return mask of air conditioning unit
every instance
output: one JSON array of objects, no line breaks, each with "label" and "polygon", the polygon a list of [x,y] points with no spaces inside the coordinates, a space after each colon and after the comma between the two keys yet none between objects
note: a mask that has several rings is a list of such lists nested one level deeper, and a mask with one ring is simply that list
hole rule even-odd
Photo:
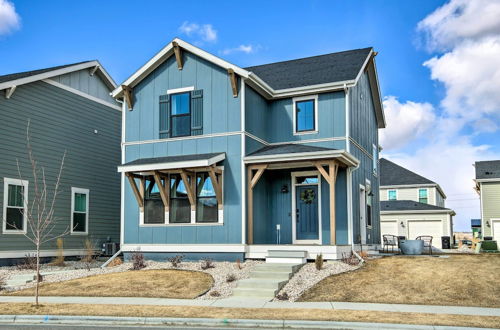
[{"label": "air conditioning unit", "polygon": [[115,253],[119,251],[120,245],[119,243],[112,243],[106,242],[108,243],[103,243],[102,249],[102,253],[107,256],[111,256],[115,254]]}]

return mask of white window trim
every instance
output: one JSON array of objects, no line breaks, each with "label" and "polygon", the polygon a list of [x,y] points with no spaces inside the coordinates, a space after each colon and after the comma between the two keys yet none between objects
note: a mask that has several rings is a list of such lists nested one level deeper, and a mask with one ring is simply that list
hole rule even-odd
[{"label": "white window trim", "polygon": [[[71,235],[88,235],[89,219],[89,201],[90,197],[89,193],[89,189],[81,188],[71,187],[71,232],[70,230]],[[85,231],[83,232],[79,231],[75,231],[73,230],[74,226],[74,213],[75,197],[75,193],[85,194],[86,196],[86,212]]]},{"label": "white window trim", "polygon": [[[27,234],[27,216],[26,216],[28,200],[28,186],[29,182],[26,180],[7,178],[4,177],[4,184],[3,207],[3,234]],[[23,186],[24,188],[24,207],[23,226],[23,230],[12,230],[6,228],[7,220],[7,215],[8,193],[8,184]]]},{"label": "white window trim", "polygon": [[[292,112],[293,116],[293,135],[298,135],[317,134],[318,132],[318,96],[316,93],[315,95],[311,95],[298,97],[293,98]],[[314,111],[315,121],[314,126],[315,124],[314,130],[308,131],[297,131],[296,112],[296,103],[301,101],[305,101],[307,100],[313,100],[314,102]]]},{"label": "white window trim", "polygon": [[391,201],[390,196],[390,191],[395,191],[396,197],[395,201],[396,200],[398,200],[398,190],[396,189],[388,189],[387,192],[387,200],[390,201]]},{"label": "white window trim", "polygon": [[424,190],[424,189],[426,190],[427,202],[426,204],[429,204],[429,188],[418,188],[417,191],[417,200],[420,204],[420,190]]},{"label": "white window trim", "polygon": [[189,86],[191,87],[185,87],[181,88],[171,89],[167,90],[167,94],[175,94],[187,92],[192,91],[194,91],[194,86]]},{"label": "white window trim", "polygon": [[378,157],[379,150],[375,144],[372,144],[372,165],[373,169],[372,170],[374,175],[378,175],[379,170]]}]

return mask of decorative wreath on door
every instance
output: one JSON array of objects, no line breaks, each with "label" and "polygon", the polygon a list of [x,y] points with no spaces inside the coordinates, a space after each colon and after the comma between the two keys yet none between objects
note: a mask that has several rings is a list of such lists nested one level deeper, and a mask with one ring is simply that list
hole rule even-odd
[{"label": "decorative wreath on door", "polygon": [[300,197],[301,201],[307,204],[311,204],[314,200],[316,196],[315,195],[315,191],[312,189],[306,189],[301,192]]}]

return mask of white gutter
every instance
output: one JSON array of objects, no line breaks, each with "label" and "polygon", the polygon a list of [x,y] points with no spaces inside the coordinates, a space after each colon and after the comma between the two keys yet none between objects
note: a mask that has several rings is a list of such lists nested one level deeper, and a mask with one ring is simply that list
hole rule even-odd
[{"label": "white gutter", "polygon": [[359,164],[359,160],[349,153],[344,150],[329,150],[327,151],[308,152],[296,153],[276,154],[272,155],[252,156],[248,156],[243,159],[246,164],[271,163],[275,162],[294,161],[306,161],[314,159],[315,160],[333,158],[339,158],[344,161],[344,163],[350,166],[356,166]]}]

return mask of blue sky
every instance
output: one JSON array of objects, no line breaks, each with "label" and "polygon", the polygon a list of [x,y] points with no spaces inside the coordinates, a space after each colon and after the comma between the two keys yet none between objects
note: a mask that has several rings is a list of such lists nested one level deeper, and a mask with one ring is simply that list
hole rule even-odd
[{"label": "blue sky", "polygon": [[[371,46],[378,52],[377,64],[388,124],[388,128],[382,134],[383,155],[440,183],[448,195],[448,206],[455,208],[457,213],[456,230],[469,229],[468,218],[480,216],[477,195],[472,191],[473,161],[493,157],[500,159],[499,108],[500,100],[490,88],[500,87],[489,67],[500,65],[495,58],[500,58],[500,23],[496,19],[472,20],[484,14],[486,0],[479,0],[473,5],[464,0],[436,1],[427,0],[413,1],[249,1],[240,3],[232,1],[188,1],[178,2],[156,1],[12,1],[19,19],[2,29],[2,16],[0,11],[0,75],[93,59],[98,59],[119,84],[175,37],[179,37],[240,66],[247,66]],[[475,54],[486,54],[479,64],[474,62]],[[479,87],[486,80],[490,79],[493,87]],[[461,26],[472,26],[477,29],[469,30]],[[472,89],[471,97],[462,96]],[[488,12],[499,10],[487,7]],[[0,9],[6,0],[0,0]],[[469,75],[469,69],[478,74]]]}]

